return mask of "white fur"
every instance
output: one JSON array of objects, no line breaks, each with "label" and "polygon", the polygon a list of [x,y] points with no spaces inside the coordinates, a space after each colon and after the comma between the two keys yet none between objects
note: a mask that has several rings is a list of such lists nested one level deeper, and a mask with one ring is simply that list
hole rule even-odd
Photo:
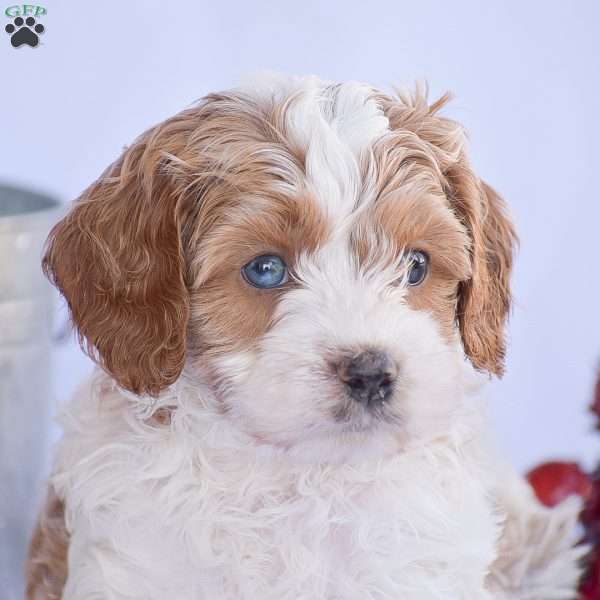
[{"label": "white fur", "polygon": [[283,451],[259,445],[219,413],[209,391],[186,376],[160,398],[159,404],[177,407],[171,427],[163,430],[144,423],[144,401],[125,396],[105,374],[97,374],[83,389],[62,418],[65,430],[54,484],[68,504],[68,528],[73,531],[69,555],[69,578],[63,600],[86,598],[143,599],[273,598],[414,599],[487,599],[483,579],[495,555],[496,521],[485,489],[485,463],[478,450],[479,418],[465,405],[445,436],[380,460],[354,460],[338,464],[300,462]]},{"label": "white fur", "polygon": [[509,467],[498,465],[496,469],[497,487],[494,493],[500,510],[506,517],[498,550],[498,558],[492,566],[488,578],[488,586],[497,600],[572,600],[578,596],[575,591],[577,582],[580,577],[582,560],[590,549],[587,545],[576,545],[582,535],[582,528],[578,524],[578,517],[582,507],[581,499],[572,496],[558,506],[550,509],[540,505],[536,500],[532,489],[522,478],[517,476]]}]

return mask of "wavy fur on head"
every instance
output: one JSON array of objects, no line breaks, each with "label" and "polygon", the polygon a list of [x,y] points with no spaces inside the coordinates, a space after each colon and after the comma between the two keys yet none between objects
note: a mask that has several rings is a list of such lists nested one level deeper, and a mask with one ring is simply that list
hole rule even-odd
[{"label": "wavy fur on head", "polygon": [[[525,599],[568,598],[575,586],[577,553],[566,539],[576,509],[541,513],[532,497],[515,490],[521,503],[508,501],[501,493],[505,476],[486,446],[481,406],[470,397],[478,370],[501,375],[505,356],[504,327],[510,305],[510,274],[515,234],[500,197],[474,173],[467,158],[463,128],[438,114],[447,97],[429,106],[423,92],[390,96],[358,83],[330,84],[317,79],[273,76],[229,92],[212,95],[141,136],[75,204],[69,215],[51,231],[43,268],[66,297],[83,346],[102,368],[64,412],[64,431],[51,484],[58,500],[43,515],[32,547],[29,598],[61,597],[65,600],[98,598],[199,600],[205,598],[244,599]],[[276,254],[288,266],[289,278],[273,289],[253,288],[241,271],[251,260]],[[536,535],[547,530],[543,552],[536,555],[534,575],[514,564],[532,564],[526,532],[534,519]],[[341,365],[364,365],[364,355],[388,369],[344,377]],[[428,272],[417,285],[410,278],[415,250],[428,258]],[[357,401],[357,387],[365,391],[374,377],[381,377],[369,405]],[[561,588],[545,565],[565,575]],[[56,523],[54,506],[64,508],[64,524]],[[68,568],[54,557],[66,557],[64,540],[68,540]],[[516,505],[532,509],[513,515]]]}]

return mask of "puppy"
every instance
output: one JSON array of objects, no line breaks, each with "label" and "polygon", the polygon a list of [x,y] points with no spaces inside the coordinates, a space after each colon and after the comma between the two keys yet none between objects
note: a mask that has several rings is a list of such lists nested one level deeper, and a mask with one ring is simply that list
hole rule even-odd
[{"label": "puppy", "polygon": [[271,76],[227,93],[214,94],[142,135],[79,199],[68,216],[51,231],[43,268],[66,298],[82,344],[100,367],[63,412],[63,429],[48,499],[32,543],[28,574],[28,599],[239,600],[574,599],[582,548],[573,549],[571,536],[579,506],[571,501],[552,511],[539,507],[527,486],[488,450],[483,406],[473,397],[483,373],[502,375],[505,350],[504,327],[510,303],[510,275],[515,234],[500,197],[471,170],[461,126],[438,114],[448,97],[429,106],[424,94],[389,96],[361,83],[331,84],[318,79]]}]

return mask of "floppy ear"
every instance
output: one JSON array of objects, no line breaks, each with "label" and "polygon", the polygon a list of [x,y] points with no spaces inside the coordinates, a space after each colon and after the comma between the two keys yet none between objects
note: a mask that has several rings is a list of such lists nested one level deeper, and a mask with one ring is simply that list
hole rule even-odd
[{"label": "floppy ear", "polygon": [[176,146],[181,143],[181,126],[161,126],[141,137],[101,177],[81,195],[70,212],[50,233],[43,262],[44,272],[66,298],[82,347],[97,362],[123,387],[134,392],[154,395],[177,379],[184,366],[189,303],[185,281],[184,262],[180,231],[183,192],[177,187],[166,169],[168,156],[177,155]]},{"label": "floppy ear", "polygon": [[469,279],[459,284],[457,303],[457,318],[465,352],[475,367],[499,376],[503,375],[506,349],[505,328],[511,305],[511,289],[510,282],[514,249],[517,243],[517,236],[503,200],[492,188],[476,176],[466,154],[466,138],[462,127],[455,122],[435,115],[437,111],[450,97],[446,96],[429,108],[429,118],[432,124],[427,129],[434,133],[433,141],[440,150],[439,160],[447,185],[446,193],[451,206],[468,231],[471,241],[471,275]]},{"label": "floppy ear", "polygon": [[503,375],[505,354],[505,327],[511,304],[510,276],[512,271],[513,253],[517,238],[512,222],[506,213],[504,201],[492,188],[472,175],[472,181],[466,185],[456,181],[465,178],[464,172],[449,176],[450,182],[454,179],[453,202],[471,236],[472,273],[469,279],[459,284],[457,307],[457,317],[465,351],[476,368],[486,370],[498,376]]},{"label": "floppy ear", "polygon": [[476,368],[501,376],[504,368],[505,348],[505,327],[511,303],[510,279],[514,248],[518,240],[512,224],[505,211],[505,204],[498,194],[476,176],[466,155],[466,138],[463,128],[453,120],[442,117],[436,113],[452,98],[448,93],[430,106],[427,101],[427,89],[418,87],[414,94],[401,93],[395,98],[382,100],[392,128],[407,130],[429,143],[441,174],[445,182],[446,192],[450,205],[467,230],[471,240],[471,277],[459,285],[457,304],[457,318],[465,351]]}]

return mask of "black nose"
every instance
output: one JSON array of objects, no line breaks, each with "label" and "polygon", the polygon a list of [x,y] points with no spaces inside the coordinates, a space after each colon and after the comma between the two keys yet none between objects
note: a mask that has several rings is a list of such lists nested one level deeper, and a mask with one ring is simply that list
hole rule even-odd
[{"label": "black nose", "polygon": [[347,388],[349,395],[355,400],[365,406],[369,406],[386,401],[393,391],[394,382],[397,376],[397,367],[393,360],[385,353],[373,350],[369,350],[348,358],[343,359],[338,365],[337,369],[339,378],[343,381]]}]

